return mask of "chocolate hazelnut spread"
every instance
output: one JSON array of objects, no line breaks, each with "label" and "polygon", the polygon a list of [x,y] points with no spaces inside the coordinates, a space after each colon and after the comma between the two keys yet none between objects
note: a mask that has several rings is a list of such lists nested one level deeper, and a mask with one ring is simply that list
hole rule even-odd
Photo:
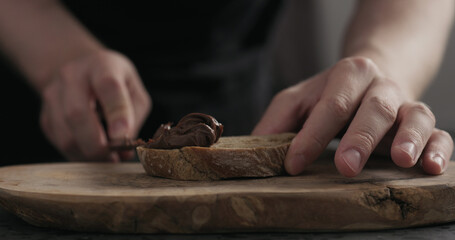
[{"label": "chocolate hazelnut spread", "polygon": [[172,149],[181,148],[187,146],[195,146],[208,147],[217,142],[223,131],[223,125],[219,123],[216,119],[209,115],[198,113],[191,113],[182,118],[175,127],[172,127],[172,123],[163,124],[158,128],[153,137],[144,146],[148,148],[167,149]]}]

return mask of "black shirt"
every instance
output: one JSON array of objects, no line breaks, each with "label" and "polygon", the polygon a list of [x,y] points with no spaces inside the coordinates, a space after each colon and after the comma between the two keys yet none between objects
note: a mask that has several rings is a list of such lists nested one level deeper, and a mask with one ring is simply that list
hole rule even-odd
[{"label": "black shirt", "polygon": [[[192,112],[203,112],[212,115],[225,125],[225,135],[249,134],[264,109],[258,107],[258,102],[268,101],[269,96],[261,94],[258,85],[263,84],[256,81],[258,69],[263,48],[270,30],[282,5],[281,1],[267,0],[200,0],[130,1],[108,0],[64,0],[64,4],[81,23],[106,46],[124,54],[132,60],[153,100],[153,109],[139,136],[145,139],[151,137],[158,126],[169,121],[177,122],[183,115]],[[62,158],[54,147],[47,141],[39,126],[40,99],[21,76],[14,71],[6,61],[1,61],[0,72],[4,83],[3,87],[16,95],[2,94],[2,125],[6,127],[2,134],[7,143],[0,165],[61,160]]]},{"label": "black shirt", "polygon": [[253,0],[201,0],[195,1],[168,0],[158,1],[63,1],[69,10],[105,45],[126,55],[132,60],[152,98],[154,106],[141,134],[146,138],[162,123],[170,121],[176,122],[184,115],[191,112],[203,112],[212,115],[226,125],[225,134],[248,134],[259,117],[254,108],[256,103],[251,98],[261,51],[267,39],[268,34],[281,5],[281,1]]}]

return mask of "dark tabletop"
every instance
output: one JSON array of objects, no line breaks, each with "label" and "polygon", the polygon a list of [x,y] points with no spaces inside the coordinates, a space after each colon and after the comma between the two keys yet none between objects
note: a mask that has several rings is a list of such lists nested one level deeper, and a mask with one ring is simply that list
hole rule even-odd
[{"label": "dark tabletop", "polygon": [[166,239],[170,240],[177,239],[188,239],[192,240],[201,239],[215,239],[219,240],[250,239],[256,240],[263,239],[336,239],[407,239],[413,240],[426,239],[455,239],[455,223],[443,224],[435,226],[392,230],[365,232],[322,233],[247,233],[225,234],[184,235],[179,235],[147,234],[136,235],[124,234],[116,234],[84,233],[42,228],[35,227],[30,225],[13,215],[0,208],[0,239],[11,240],[26,240],[24,239],[39,240],[45,239],[54,240],[80,240],[103,239],[109,240],[130,239],[134,240],[139,239],[143,240],[150,239]]},{"label": "dark tabletop", "polygon": [[[187,239],[191,240],[202,239],[230,240],[235,239],[251,239],[255,240],[264,239],[284,239],[288,240],[301,239],[350,239],[406,239],[413,240],[436,239],[455,239],[455,222],[430,226],[412,228],[362,232],[344,232],[322,233],[246,233],[224,234],[183,235],[157,234],[138,234],[134,235],[128,234],[115,234],[87,233],[67,231],[62,230],[36,227],[29,224],[12,214],[6,211],[0,207],[0,239],[11,240],[41,240],[45,239],[54,240],[80,240],[103,239],[109,240],[130,239],[134,240],[161,239],[171,240],[178,239]],[[450,131],[452,137],[455,136],[455,131]],[[451,158],[454,159],[455,151]]]}]

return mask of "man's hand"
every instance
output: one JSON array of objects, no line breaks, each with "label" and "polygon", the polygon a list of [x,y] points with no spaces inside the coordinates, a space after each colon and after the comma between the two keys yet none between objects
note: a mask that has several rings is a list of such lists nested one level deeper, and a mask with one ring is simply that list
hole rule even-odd
[{"label": "man's hand", "polygon": [[287,172],[292,175],[299,174],[322,153],[330,141],[347,126],[347,130],[340,142],[335,155],[335,164],[340,173],[346,176],[351,177],[358,175],[364,166],[372,152],[376,149],[387,149],[396,165],[403,167],[412,167],[420,160],[425,172],[432,174],[441,174],[446,169],[453,150],[453,141],[449,134],[435,128],[435,117],[426,105],[412,99],[410,94],[393,79],[388,79],[374,62],[367,58],[361,57],[350,57],[342,60],[331,68],[309,79],[282,91],[274,97],[265,114],[252,133],[258,135],[294,131],[299,131],[292,143],[286,156],[285,165]]},{"label": "man's hand", "polygon": [[[121,159],[127,159],[132,157],[132,152],[111,153],[108,148],[108,139],[116,140],[126,138],[135,138],[151,108],[151,100],[140,79],[132,63],[124,56],[113,51],[102,50],[86,56],[70,61],[63,66],[54,74],[53,78],[41,91],[42,100],[41,125],[46,136],[68,160],[109,161],[117,162]],[[102,117],[106,121],[107,129],[107,134],[102,125]]]},{"label": "man's hand", "polygon": [[[64,156],[71,160],[103,160],[118,161],[132,156],[132,152],[126,153],[111,153],[108,149],[108,139],[117,140],[127,137],[134,138],[137,134],[150,109],[151,101],[133,65],[125,56],[108,50],[57,0],[15,1],[0,1],[0,46],[3,52],[26,78],[42,98],[41,125],[45,134]],[[103,128],[102,120],[107,122],[107,134]],[[22,13],[19,18],[17,13]]]}]

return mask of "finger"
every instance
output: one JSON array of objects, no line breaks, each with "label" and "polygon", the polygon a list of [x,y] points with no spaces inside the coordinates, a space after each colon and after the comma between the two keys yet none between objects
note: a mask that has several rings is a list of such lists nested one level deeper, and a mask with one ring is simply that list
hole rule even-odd
[{"label": "finger", "polygon": [[391,150],[392,144],[396,135],[397,129],[397,120],[392,127],[386,134],[379,143],[374,150],[374,153],[385,157],[390,157],[391,153],[390,154]]},{"label": "finger", "polygon": [[130,72],[127,81],[127,85],[133,106],[135,123],[134,136],[131,137],[136,137],[140,129],[151,110],[152,106],[152,102],[150,96],[146,90],[143,84],[141,79],[134,68]]},{"label": "finger", "polygon": [[384,136],[392,127],[397,117],[398,109],[402,101],[398,93],[397,87],[389,81],[385,80],[375,80],[368,92],[362,100],[362,102],[353,120],[346,133],[341,140],[335,155],[335,164],[339,172],[343,175],[348,177],[352,177],[359,174],[370,155]]},{"label": "finger", "polygon": [[442,174],[446,170],[453,151],[454,145],[453,141],[450,135],[446,132],[438,129],[434,129],[433,133],[429,139],[421,157],[421,162],[423,169],[426,173],[435,175]]},{"label": "finger", "polygon": [[[134,114],[134,118],[135,122],[133,125],[133,129],[130,138],[136,138],[138,134],[140,129],[149,113],[151,109],[152,103],[151,99],[142,82],[137,72],[132,64],[129,64],[129,69],[127,73],[126,84],[128,91],[132,103]],[[135,151],[117,151],[118,155],[122,161],[129,161],[135,158]]]},{"label": "finger", "polygon": [[308,106],[303,103],[299,100],[296,100],[298,93],[296,88],[290,88],[282,91],[273,98],[271,102],[263,116],[259,122],[252,131],[252,135],[263,135],[280,133],[285,132],[291,132],[295,130],[298,126],[300,122],[304,117],[307,111]]},{"label": "finger", "polygon": [[92,93],[89,85],[87,77],[76,79],[70,73],[75,71],[68,71],[62,80],[63,87],[66,91],[63,94],[63,101],[65,121],[68,125],[73,136],[85,159],[93,161],[102,161],[106,160],[117,161],[109,154],[106,134],[96,112],[96,107],[95,98]]},{"label": "finger", "polygon": [[107,125],[109,138],[114,139],[121,139],[134,137],[133,135],[135,125],[133,105],[132,106],[131,98],[126,85],[126,75],[123,71],[123,66],[113,61],[112,65],[108,65],[99,69],[98,72],[91,76],[90,83],[96,97],[100,102]]},{"label": "finger", "polygon": [[124,161],[130,161],[134,159],[135,155],[135,151],[131,150],[129,151],[119,151],[118,154],[121,160]]},{"label": "finger", "polygon": [[285,166],[288,173],[292,175],[298,174],[303,171],[304,167],[314,161],[324,150],[328,144],[347,123],[357,108],[366,90],[374,77],[375,73],[371,62],[362,58],[356,58],[342,61],[337,64],[327,76],[327,85],[323,92],[320,100],[316,105],[305,123],[303,127],[293,140],[291,144],[286,157]]},{"label": "finger", "polygon": [[283,90],[274,97],[263,116],[252,132],[252,135],[262,135],[296,131],[303,124],[306,115],[314,104],[319,99],[321,90],[324,85],[320,81],[325,81],[327,73],[326,71],[307,80],[287,89]]},{"label": "finger", "polygon": [[42,95],[43,106],[41,112],[40,120],[43,131],[49,140],[67,160],[72,161],[82,160],[82,155],[66,123],[62,117],[63,115],[62,110],[63,110],[60,92],[60,81],[55,81],[45,89]]},{"label": "finger", "polygon": [[411,167],[415,165],[433,131],[435,124],[435,117],[428,107],[421,103],[408,103],[401,106],[399,110],[398,117],[399,126],[391,148],[391,156],[396,165],[403,167]]}]

